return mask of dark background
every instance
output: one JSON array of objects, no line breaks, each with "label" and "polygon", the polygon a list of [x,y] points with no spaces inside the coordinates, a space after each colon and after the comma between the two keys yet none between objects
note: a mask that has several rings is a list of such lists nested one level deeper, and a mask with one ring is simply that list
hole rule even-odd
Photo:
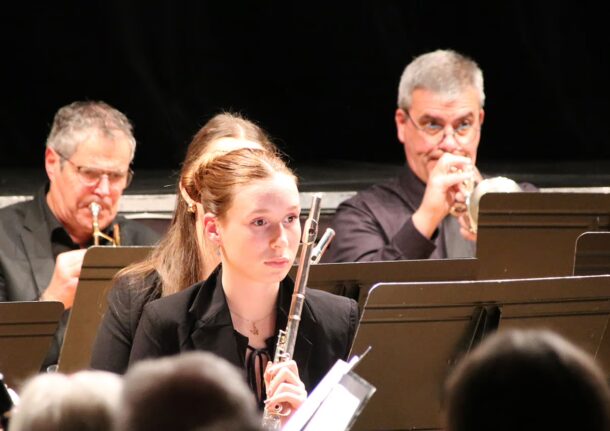
[{"label": "dark background", "polygon": [[138,143],[135,169],[177,169],[192,135],[209,117],[222,110],[238,111],[262,125],[298,165],[337,159],[400,164],[405,157],[396,139],[393,120],[398,82],[404,66],[416,55],[439,48],[451,48],[473,57],[484,70],[487,101],[480,160],[508,164],[581,162],[590,175],[594,160],[610,161],[608,16],[592,4],[581,2],[509,2],[353,1],[348,2],[188,1],[135,2],[110,0],[102,1],[21,2],[4,5],[1,21],[2,58],[0,111],[1,145],[0,168],[42,168],[44,142],[56,109],[78,99],[104,100],[126,113],[133,122]]}]

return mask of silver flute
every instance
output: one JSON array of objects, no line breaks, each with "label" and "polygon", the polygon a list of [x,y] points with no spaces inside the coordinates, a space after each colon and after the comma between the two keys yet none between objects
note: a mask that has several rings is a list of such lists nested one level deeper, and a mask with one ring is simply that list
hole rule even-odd
[{"label": "silver flute", "polygon": [[[318,232],[318,226],[320,214],[321,194],[314,194],[310,211],[302,232],[302,244],[297,273],[294,285],[294,289],[286,329],[279,332],[273,363],[289,361],[293,355],[305,297],[305,289],[307,284],[310,264],[316,263],[334,235],[333,229],[328,229],[320,242],[322,246],[317,249],[313,261],[312,253]],[[281,417],[289,415],[291,411],[283,411],[282,405],[265,407],[263,419],[263,429],[268,430],[279,430],[281,426]]]}]

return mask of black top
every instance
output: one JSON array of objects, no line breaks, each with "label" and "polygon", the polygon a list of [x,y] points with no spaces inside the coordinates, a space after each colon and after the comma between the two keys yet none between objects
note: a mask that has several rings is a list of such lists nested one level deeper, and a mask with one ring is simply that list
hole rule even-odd
[{"label": "black top", "polygon": [[[244,370],[247,344],[247,338],[238,333],[234,329],[221,281],[220,267],[204,282],[198,283],[181,292],[153,301],[146,305],[136,333],[130,358],[130,364],[142,359],[176,354],[183,351],[200,350],[213,352]],[[298,364],[300,377],[308,392],[312,390],[338,359],[347,359],[358,323],[358,306],[354,300],[313,289],[307,289],[293,357]],[[276,333],[280,328],[285,330],[294,284],[288,277],[281,282],[277,306]]]},{"label": "black top", "polygon": [[[336,235],[322,259],[325,262],[342,262],[377,261],[474,257],[476,253],[476,244],[463,238],[459,232],[460,228],[458,220],[450,215],[444,218],[430,240],[422,235],[413,224],[412,215],[420,206],[427,186],[406,166],[397,177],[364,190],[340,204],[331,223]],[[525,183],[520,186],[527,191],[536,191],[535,186]]]},{"label": "black top", "polygon": [[[407,166],[397,177],[383,183],[372,186],[340,204],[332,221],[332,227],[336,232],[336,236],[323,257],[324,262],[380,261],[437,258],[447,258],[448,254],[445,245],[444,222],[439,227],[430,240],[422,235],[413,224],[412,215],[421,206],[426,186]],[[466,240],[459,236],[454,239],[469,248],[462,257],[471,257],[475,255],[474,245],[468,245]],[[453,217],[449,216],[445,219],[449,222]]]},{"label": "black top", "polygon": [[145,304],[161,297],[161,281],[156,271],[143,278],[136,278],[128,274],[118,278],[107,296],[108,307],[97,333],[92,352],[91,365],[93,369],[105,370],[120,374],[126,373],[133,340]]}]

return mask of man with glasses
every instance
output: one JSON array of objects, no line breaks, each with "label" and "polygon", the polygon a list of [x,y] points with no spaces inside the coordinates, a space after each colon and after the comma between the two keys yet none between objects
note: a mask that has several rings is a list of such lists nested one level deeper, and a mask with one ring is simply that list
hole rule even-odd
[{"label": "man with glasses", "polygon": [[[0,301],[20,301],[45,300],[62,302],[66,310],[71,309],[86,247],[93,245],[91,203],[100,205],[99,228],[111,238],[115,229],[120,229],[121,245],[150,245],[157,241],[156,233],[144,225],[117,216],[120,198],[130,183],[133,173],[130,168],[134,155],[136,143],[129,120],[121,113],[104,102],[76,102],[63,107],[57,112],[46,144],[45,165],[49,183],[39,190],[32,200],[13,205],[0,210]],[[45,362],[51,364],[56,362],[67,316],[66,312],[56,338],[56,343]]]},{"label": "man with glasses", "polygon": [[468,185],[481,178],[475,166],[477,152],[484,115],[483,75],[477,64],[469,58],[450,50],[438,50],[418,56],[405,68],[399,86],[398,107],[395,113],[398,139],[404,146],[407,165],[399,176],[386,183],[373,186],[342,203],[338,208],[332,225],[337,234],[323,259],[328,262],[379,261],[387,260],[474,257],[475,236],[468,228],[467,219],[464,215],[464,203]]}]

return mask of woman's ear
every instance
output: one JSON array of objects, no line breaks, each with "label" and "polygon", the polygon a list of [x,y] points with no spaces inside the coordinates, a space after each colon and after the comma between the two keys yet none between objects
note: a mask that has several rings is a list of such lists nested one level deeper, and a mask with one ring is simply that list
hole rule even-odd
[{"label": "woman's ear", "polygon": [[217,245],[221,245],[221,240],[220,227],[216,215],[209,213],[205,213],[203,217],[203,221],[205,237],[212,242]]}]

